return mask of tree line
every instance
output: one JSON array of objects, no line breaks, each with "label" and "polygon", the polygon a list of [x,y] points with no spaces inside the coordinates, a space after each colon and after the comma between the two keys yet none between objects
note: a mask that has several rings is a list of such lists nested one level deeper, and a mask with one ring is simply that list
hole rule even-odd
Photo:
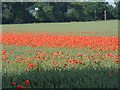
[{"label": "tree line", "polygon": [[108,2],[73,2],[3,2],[2,5],[2,23],[5,24],[25,23],[35,23],[44,22],[63,22],[80,21],[91,21],[102,20],[119,19],[120,11],[119,13],[118,7],[120,7],[120,3],[118,2],[114,2],[115,6],[110,5]]}]

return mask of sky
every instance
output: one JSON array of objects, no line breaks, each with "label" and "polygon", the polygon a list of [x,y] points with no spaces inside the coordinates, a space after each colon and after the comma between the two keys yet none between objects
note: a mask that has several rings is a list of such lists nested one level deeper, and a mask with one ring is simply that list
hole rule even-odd
[{"label": "sky", "polygon": [[108,4],[115,6],[114,4],[114,0],[107,0],[105,1],[110,3]]},{"label": "sky", "polygon": [[108,2],[113,3],[115,1],[113,0],[105,0]]}]

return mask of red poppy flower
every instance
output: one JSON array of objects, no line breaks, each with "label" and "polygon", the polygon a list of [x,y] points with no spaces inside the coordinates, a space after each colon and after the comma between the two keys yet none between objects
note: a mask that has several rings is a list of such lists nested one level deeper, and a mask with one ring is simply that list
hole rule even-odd
[{"label": "red poppy flower", "polygon": [[36,64],[31,63],[29,64],[28,65],[29,68],[33,68],[36,67]]},{"label": "red poppy flower", "polygon": [[66,68],[67,64],[64,64],[64,68]]},{"label": "red poppy flower", "polygon": [[34,56],[34,59],[37,59],[37,56]]},{"label": "red poppy flower", "polygon": [[82,61],[79,61],[79,64],[82,64]]},{"label": "red poppy flower", "polygon": [[108,56],[113,57],[113,54],[110,54],[109,52]]},{"label": "red poppy flower", "polygon": [[73,64],[73,60],[70,60],[70,64]]},{"label": "red poppy flower", "polygon": [[56,62],[53,60],[50,62],[53,64]]},{"label": "red poppy flower", "polygon": [[7,60],[8,56],[8,55],[6,55],[5,57]]},{"label": "red poppy flower", "polygon": [[18,86],[16,87],[20,90],[24,90],[24,86]]},{"label": "red poppy flower", "polygon": [[27,58],[28,61],[32,60],[30,59],[32,58]]},{"label": "red poppy flower", "polygon": [[116,60],[114,60],[115,63],[119,63],[118,62],[117,58]]},{"label": "red poppy flower", "polygon": [[6,50],[2,50],[2,55],[6,54],[8,52]]},{"label": "red poppy flower", "polygon": [[[26,35],[27,34],[17,34],[17,32],[14,36],[14,34],[3,34],[2,37],[3,35],[3,40],[1,41],[0,42],[4,42],[2,43],[7,44],[24,45],[22,46],[29,45],[34,47],[39,46],[57,47],[55,46],[59,47],[65,47],[67,46],[72,47],[76,47],[80,46],[84,47],[88,46],[86,47],[92,47],[96,52],[96,49],[103,50],[103,49],[107,51],[109,50],[109,49],[113,51],[118,50],[118,38],[117,36],[111,37],[106,37],[102,36],[98,37],[94,36],[92,37],[76,36],[67,36],[63,37],[55,35],[52,36],[47,34],[47,36],[42,34],[38,35],[40,34],[34,36],[30,33]],[[39,52],[41,53],[42,51],[40,50]],[[111,57],[113,56],[111,55],[110,55]],[[30,39],[33,38],[35,39]],[[52,42],[54,43],[49,43]],[[63,42],[65,43],[60,43]],[[59,53],[58,51],[57,53]],[[14,39],[15,38],[17,39]],[[22,40],[23,39],[25,40]]]},{"label": "red poppy flower", "polygon": [[98,61],[99,60],[95,60],[94,63],[97,63]]},{"label": "red poppy flower", "polygon": [[66,62],[68,62],[68,59],[66,59]]},{"label": "red poppy flower", "polygon": [[30,81],[28,80],[26,80],[25,83],[26,85],[30,85]]},{"label": "red poppy flower", "polygon": [[3,60],[3,62],[6,62],[6,60]]},{"label": "red poppy flower", "polygon": [[11,85],[16,85],[16,82],[12,82]]},{"label": "red poppy flower", "polygon": [[79,57],[83,56],[81,55],[83,54],[78,54]]},{"label": "red poppy flower", "polygon": [[9,64],[12,64],[12,61],[8,61]]},{"label": "red poppy flower", "polygon": [[64,54],[64,52],[61,53]]},{"label": "red poppy flower", "polygon": [[60,62],[60,65],[62,65],[62,62]]}]

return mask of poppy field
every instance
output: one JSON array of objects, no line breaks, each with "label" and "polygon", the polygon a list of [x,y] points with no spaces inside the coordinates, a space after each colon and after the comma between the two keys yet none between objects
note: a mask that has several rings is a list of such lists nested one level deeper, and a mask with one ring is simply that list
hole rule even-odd
[{"label": "poppy field", "polygon": [[[64,33],[48,32],[23,32],[25,33],[17,32],[5,32],[1,34],[2,38],[0,41],[2,44],[2,87],[5,88],[18,88],[22,90],[26,88],[118,88],[118,71],[119,67],[118,67],[120,55],[118,52],[119,48],[119,44],[120,40],[118,39],[117,32],[114,32],[114,35],[109,35],[110,32],[99,32],[95,31],[97,32],[81,32],[77,33],[73,32],[69,33],[65,32]],[[97,34],[95,33],[100,34],[102,33],[102,35],[95,35]]]}]

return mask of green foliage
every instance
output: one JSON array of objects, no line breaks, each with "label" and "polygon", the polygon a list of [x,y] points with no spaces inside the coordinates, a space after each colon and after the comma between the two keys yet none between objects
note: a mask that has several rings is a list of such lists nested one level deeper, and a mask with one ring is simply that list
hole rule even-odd
[{"label": "green foliage", "polygon": [[[119,70],[118,64],[114,63],[114,59],[113,58],[109,58],[109,60],[106,59],[106,61],[101,60],[100,57],[96,58],[95,56],[95,60],[99,60],[101,62],[95,64],[93,59],[88,62],[86,60],[84,56],[83,58],[83,62],[87,63],[85,64],[79,65],[75,68],[73,68],[73,66],[68,64],[67,68],[65,69],[62,67],[60,71],[60,67],[53,68],[52,63],[51,65],[51,60],[53,60],[57,62],[61,62],[66,63],[65,61],[67,57],[66,58],[62,58],[61,56],[62,56],[61,52],[64,52],[64,55],[69,54],[68,58],[70,59],[75,56],[78,60],[80,58],[76,56],[78,53],[87,54],[90,56],[95,54],[92,49],[82,48],[79,50],[74,49],[76,48],[51,48],[39,47],[33,48],[28,46],[22,47],[24,46],[19,46],[19,50],[17,46],[9,45],[3,45],[3,49],[6,49],[10,54],[11,50],[15,50],[14,55],[9,55],[9,58],[5,60],[9,61],[9,60],[13,62],[13,64],[12,65],[6,62],[7,63],[3,63],[3,69],[2,67],[3,72],[2,77],[2,84],[3,88],[8,88],[12,87],[11,82],[17,82],[17,85],[24,85],[25,80],[28,79],[31,81],[31,86],[30,84],[29,88],[33,87],[34,88],[118,88],[118,68]],[[15,60],[17,56],[21,56],[22,60],[22,61],[27,60],[28,56],[29,57],[31,58],[31,62],[35,63],[39,62],[39,68],[39,70],[33,69],[28,70],[30,71],[25,71],[27,65],[23,64],[23,62],[17,63],[16,64],[16,60]],[[33,60],[34,55],[39,54],[40,57],[41,57],[41,53],[40,55],[38,51],[42,50],[42,53],[46,53],[47,54],[44,61],[42,62],[39,61],[41,61],[39,57],[39,59]],[[50,52],[54,52],[53,53],[57,52],[58,50],[60,53],[60,55],[59,55],[61,58],[58,59],[58,57],[52,58],[52,56],[50,54]],[[113,55],[117,55],[117,52],[115,51],[111,51],[102,54],[113,53]],[[86,49],[91,51],[88,54],[86,51]],[[23,59],[22,55],[26,55],[25,56]],[[30,51],[31,52],[26,52],[26,50]],[[71,57],[70,54],[74,55]],[[99,51],[95,53],[100,53]],[[51,57],[51,58],[48,59],[48,57]]]},{"label": "green foliage", "polygon": [[13,15],[11,9],[12,11],[12,8],[10,4],[8,3],[4,3],[2,6],[2,20],[3,22],[1,23],[11,23]]},{"label": "green foliage", "polygon": [[34,3],[26,3],[14,2],[11,2],[7,3],[2,3],[2,8],[3,6],[2,11],[2,15],[3,13],[2,20],[3,18],[3,23],[28,23],[36,21],[35,20],[35,18],[31,15],[33,14],[30,14],[29,10],[27,10],[29,6],[30,6]]},{"label": "green foliage", "polygon": [[[2,15],[3,23],[25,23],[42,22],[57,22],[80,21],[89,21],[100,20],[104,20],[105,18],[105,14],[107,20],[112,19],[118,19],[118,11],[119,3],[117,2],[115,3],[116,7],[114,7],[110,5],[106,2],[30,2],[11,2],[5,3],[5,1],[2,5],[2,11],[3,17]],[[38,8],[38,10],[35,10],[35,8]],[[106,14],[105,12],[106,9]]]}]

